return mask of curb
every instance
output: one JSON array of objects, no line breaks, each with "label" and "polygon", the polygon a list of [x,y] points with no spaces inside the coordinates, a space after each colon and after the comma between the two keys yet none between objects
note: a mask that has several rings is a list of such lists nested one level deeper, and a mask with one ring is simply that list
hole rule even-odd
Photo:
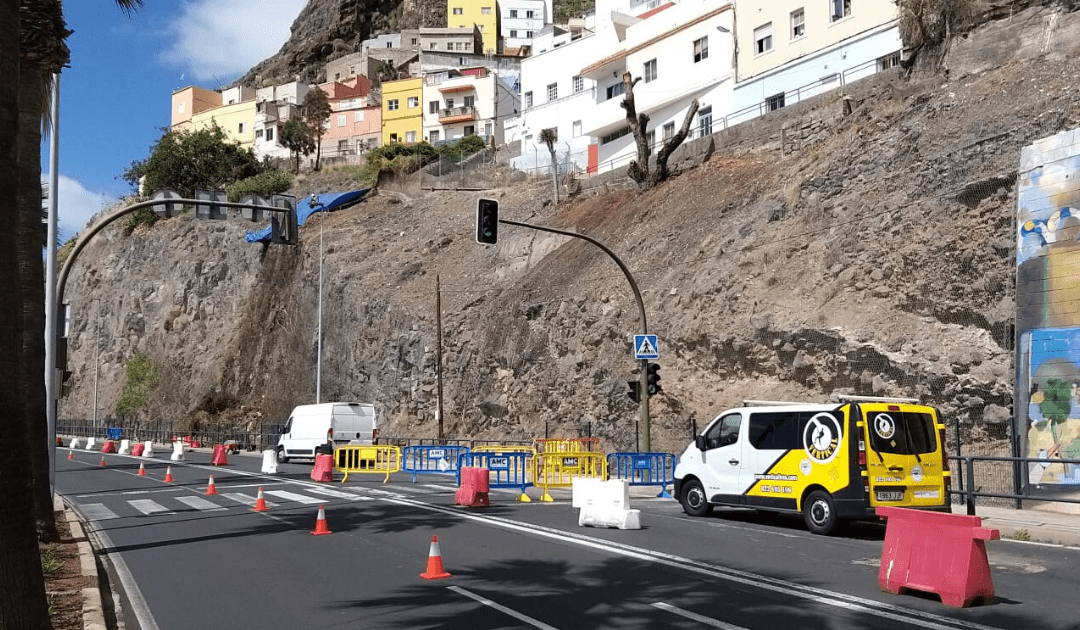
[{"label": "curb", "polygon": [[83,603],[83,626],[85,630],[107,630],[99,583],[99,575],[97,570],[96,555],[77,513],[65,503],[62,497],[57,496],[54,500],[54,508],[58,503],[70,528],[72,539],[76,540],[79,551],[81,574],[93,578],[94,586],[82,589]]}]

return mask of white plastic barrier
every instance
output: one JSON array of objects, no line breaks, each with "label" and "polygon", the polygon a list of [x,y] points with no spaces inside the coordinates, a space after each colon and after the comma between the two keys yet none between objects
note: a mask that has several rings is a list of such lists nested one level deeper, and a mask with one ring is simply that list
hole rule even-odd
[{"label": "white plastic barrier", "polygon": [[261,473],[265,474],[278,474],[276,452],[273,450],[263,450],[263,457]]},{"label": "white plastic barrier", "polygon": [[152,441],[148,440],[144,442],[144,446],[143,457],[153,457],[153,445]]},{"label": "white plastic barrier", "polygon": [[81,447],[81,438],[74,437],[70,440],[69,447],[71,449],[77,449]]},{"label": "white plastic barrier", "polygon": [[129,454],[131,445],[129,439],[122,439],[119,446],[118,455],[125,455]]},{"label": "white plastic barrier", "polygon": [[179,441],[174,441],[173,444],[173,451],[170,457],[170,461],[185,461],[184,446],[183,442]]},{"label": "white plastic barrier", "polygon": [[610,527],[622,529],[640,529],[640,510],[630,509],[628,479],[618,479],[603,481],[598,479],[574,478],[572,505],[580,508],[579,519],[579,526]]},{"label": "white plastic barrier", "polygon": [[93,450],[95,442],[95,438],[93,437],[88,437],[87,439],[86,450]]}]

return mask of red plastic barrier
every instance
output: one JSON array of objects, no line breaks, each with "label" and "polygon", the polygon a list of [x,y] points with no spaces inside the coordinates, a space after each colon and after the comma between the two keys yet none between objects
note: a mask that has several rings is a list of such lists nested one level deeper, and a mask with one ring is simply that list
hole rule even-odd
[{"label": "red plastic barrier", "polygon": [[315,459],[315,464],[312,470],[311,479],[317,482],[333,482],[333,456],[324,454],[318,454]]},{"label": "red plastic barrier", "polygon": [[101,452],[104,453],[116,453],[116,443],[110,440],[106,440],[103,444]]},{"label": "red plastic barrier", "polygon": [[489,507],[489,472],[487,468],[463,467],[461,471],[461,485],[455,496],[455,504],[470,507]]},{"label": "red plastic barrier", "polygon": [[215,445],[214,447],[212,459],[212,465],[218,466],[223,465],[228,465],[227,458],[227,453],[225,447],[222,445]]},{"label": "red plastic barrier", "polygon": [[133,444],[131,454],[132,456],[139,457],[143,456],[145,446],[142,442]]},{"label": "red plastic barrier", "polygon": [[984,542],[999,539],[999,530],[981,527],[981,517],[923,511],[896,507],[877,507],[876,514],[888,519],[879,573],[879,584],[883,591],[898,594],[909,589],[936,593],[947,606],[968,607],[976,600],[992,601],[995,594]]}]

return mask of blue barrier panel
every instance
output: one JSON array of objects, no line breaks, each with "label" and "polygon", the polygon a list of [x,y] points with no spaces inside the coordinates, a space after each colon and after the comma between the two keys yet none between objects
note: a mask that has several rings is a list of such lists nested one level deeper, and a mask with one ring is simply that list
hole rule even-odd
[{"label": "blue barrier panel", "polygon": [[[530,500],[525,492],[526,488],[532,485],[528,478],[530,460],[532,456],[532,452],[512,451],[503,452],[493,451],[467,453],[462,458],[461,466],[485,468],[489,471],[489,488],[512,488],[519,489],[521,493],[519,500],[526,502]],[[460,487],[460,471],[457,482]]]},{"label": "blue barrier panel", "polygon": [[453,445],[414,445],[403,447],[402,452],[402,465],[401,470],[412,475],[413,484],[418,474],[452,473],[459,477],[461,456],[469,454],[469,447]]},{"label": "blue barrier panel", "polygon": [[630,486],[661,486],[661,491],[658,497],[672,498],[666,487],[673,484],[673,476],[676,463],[676,456],[669,453],[643,453],[621,452],[608,454],[608,469],[609,479],[627,479]]},{"label": "blue barrier panel", "polygon": [[122,435],[123,429],[119,427],[110,427],[107,431],[107,439],[116,441],[121,439]]}]

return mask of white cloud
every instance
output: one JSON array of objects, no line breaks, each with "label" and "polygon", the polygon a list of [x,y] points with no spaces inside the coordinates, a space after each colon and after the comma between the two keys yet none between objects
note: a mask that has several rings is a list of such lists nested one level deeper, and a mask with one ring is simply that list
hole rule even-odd
[{"label": "white cloud", "polygon": [[170,28],[170,35],[174,40],[162,56],[166,62],[184,69],[193,79],[205,81],[216,79],[225,84],[260,62],[276,53],[289,38],[291,25],[308,0],[302,0],[194,0],[183,5],[180,17]]},{"label": "white cloud", "polygon": [[[58,229],[61,240],[66,240],[74,236],[81,231],[92,217],[106,207],[116,202],[116,199],[112,198],[104,193],[91,191],[79,182],[61,173],[58,179],[59,194],[57,198],[57,210],[59,218]],[[42,181],[48,184],[49,180],[49,174],[44,172]]]}]

